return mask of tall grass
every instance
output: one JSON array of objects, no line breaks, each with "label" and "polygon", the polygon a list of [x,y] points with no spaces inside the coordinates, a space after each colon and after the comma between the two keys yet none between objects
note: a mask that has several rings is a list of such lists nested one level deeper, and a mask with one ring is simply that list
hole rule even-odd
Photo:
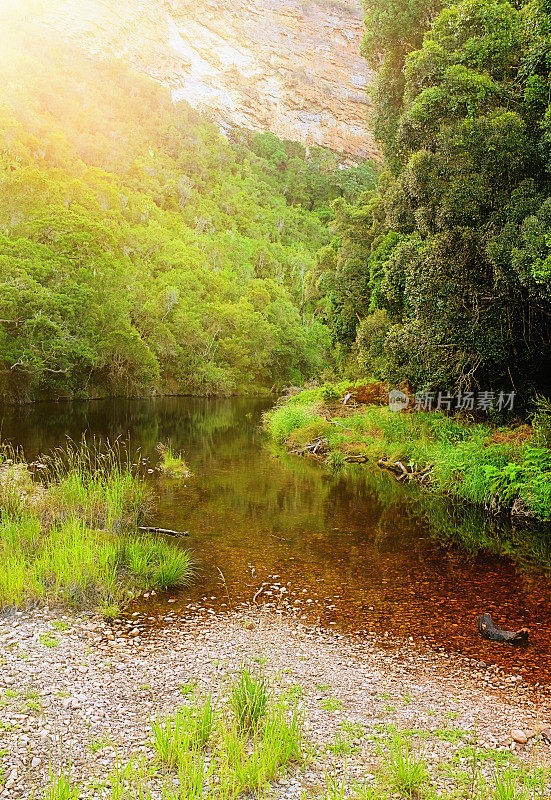
[{"label": "tall grass", "polygon": [[[164,768],[177,774],[180,793],[171,794],[167,797],[204,798],[223,800],[234,800],[242,794],[252,792],[259,797],[284,768],[292,764],[302,765],[311,758],[312,751],[305,742],[303,732],[304,716],[296,707],[289,712],[286,705],[268,700],[257,726],[244,728],[239,722],[214,704],[210,696],[206,700],[178,709],[173,715],[153,721],[151,743],[159,762]],[[210,767],[206,768],[204,752],[208,746]],[[232,688],[238,690],[242,683],[241,676]]]},{"label": "tall grass", "polygon": [[88,447],[84,439],[79,445],[69,442],[65,449],[56,450],[31,468],[24,460],[22,453],[5,446],[0,448],[0,552],[3,568],[0,572],[0,608],[7,605],[20,606],[43,602],[55,603],[81,608],[101,608],[110,615],[118,614],[131,597],[148,587],[160,589],[188,584],[193,574],[193,563],[189,552],[159,537],[136,536],[136,527],[149,502],[149,493],[145,484],[133,470],[125,448],[118,443],[103,450],[96,446]]},{"label": "tall grass", "polygon": [[265,416],[265,425],[269,430],[272,437],[277,444],[282,444],[294,430],[305,427],[309,423],[316,419],[313,406],[305,405],[297,405],[288,403],[278,407],[276,411],[270,414]]},{"label": "tall grass", "polygon": [[551,422],[540,406],[534,420],[537,424],[533,433],[528,426],[517,428],[497,427],[487,423],[474,423],[464,418],[437,412],[396,413],[388,408],[374,405],[365,407],[360,413],[330,421],[316,413],[315,398],[322,397],[323,388],[298,394],[265,415],[264,424],[274,441],[280,444],[286,442],[291,447],[305,444],[322,435],[327,441],[329,450],[327,458],[331,467],[341,465],[343,455],[364,455],[369,460],[387,459],[417,468],[430,467],[430,480],[424,485],[442,493],[483,506],[494,512],[502,512],[551,520],[551,451],[547,445],[546,432]]},{"label": "tall grass", "polygon": [[147,588],[163,588],[188,584],[193,574],[193,564],[189,552],[158,538],[150,539],[128,536],[122,539],[111,533],[91,530],[80,520],[72,519],[51,529],[48,534],[41,533],[40,522],[34,517],[14,519],[5,518],[0,521],[0,555],[2,562],[0,573],[0,608],[7,605],[21,606],[43,601],[78,608],[106,608],[117,614],[132,596]]},{"label": "tall grass", "polygon": [[429,775],[426,761],[418,756],[411,750],[409,742],[403,740],[399,734],[394,732],[390,740],[387,753],[382,753],[384,762],[384,768],[390,783],[394,789],[411,797],[416,796],[421,788],[427,783]]},{"label": "tall grass", "polygon": [[239,728],[243,730],[257,730],[266,715],[268,706],[268,686],[265,678],[258,674],[251,673],[247,667],[242,667],[239,678],[231,688],[230,703],[231,707],[234,712]]},{"label": "tall grass", "polygon": [[159,454],[159,467],[162,473],[168,477],[179,478],[189,477],[190,471],[188,466],[182,454],[174,451],[170,443],[166,444],[161,443],[156,447]]},{"label": "tall grass", "polygon": [[211,737],[216,719],[216,709],[210,694],[203,703],[195,703],[191,706],[183,707],[176,710],[174,714],[164,719],[159,718],[151,723],[152,731],[152,745],[160,761],[169,769],[181,766],[182,761],[186,762],[188,753],[204,747]]},{"label": "tall grass", "polygon": [[150,506],[150,491],[133,469],[127,447],[120,441],[100,447],[96,442],[88,444],[84,438],[79,444],[69,440],[64,448],[57,448],[41,458],[32,468],[26,463],[22,452],[7,445],[0,445],[0,507],[4,515],[13,516],[32,513],[40,519],[43,527],[47,528],[71,518],[78,518],[91,527],[121,532],[134,530]]}]

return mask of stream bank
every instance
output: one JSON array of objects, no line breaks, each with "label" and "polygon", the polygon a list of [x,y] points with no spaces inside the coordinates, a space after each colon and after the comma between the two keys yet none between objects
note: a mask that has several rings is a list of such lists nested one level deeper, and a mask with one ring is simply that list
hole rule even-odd
[{"label": "stream bank", "polygon": [[540,403],[541,408],[533,417],[531,426],[511,417],[506,425],[504,414],[491,406],[482,411],[449,412],[437,409],[433,394],[431,400],[423,399],[430,393],[421,393],[415,402],[402,392],[406,406],[397,401],[386,385],[373,381],[362,385],[342,383],[300,391],[286,398],[265,414],[264,424],[272,439],[292,454],[313,456],[336,470],[348,462],[372,462],[394,473],[398,481],[415,482],[425,488],[457,500],[480,506],[493,515],[501,514],[514,519],[551,520],[551,406]]},{"label": "stream bank", "polygon": [[[431,786],[437,797],[447,797],[467,779],[474,752],[483,778],[491,782],[495,768],[513,767],[527,777],[549,762],[549,750],[544,736],[531,737],[526,745],[514,744],[510,731],[546,727],[551,719],[551,698],[548,688],[528,686],[518,675],[510,676],[457,655],[440,652],[398,637],[357,637],[325,630],[266,610],[249,608],[224,614],[203,614],[182,618],[170,611],[165,614],[164,626],[146,631],[146,619],[138,615],[119,627],[94,619],[56,614],[47,610],[13,614],[0,620],[0,640],[4,664],[0,677],[2,703],[0,741],[3,797],[24,798],[47,787],[51,771],[68,770],[86,798],[113,797],[114,774],[133,759],[142,766],[135,773],[156,799],[171,776],[156,767],[145,777],[144,764],[153,764],[150,719],[172,713],[192,692],[202,696],[212,692],[222,708],[227,702],[229,684],[245,663],[267,676],[273,693],[304,710],[306,738],[317,748],[312,760],[301,769],[282,770],[271,786],[269,796],[287,798],[311,797],[326,790],[328,776],[375,785],[382,780],[388,738],[398,731],[428,766],[427,791]],[[139,797],[136,784],[123,798]]]}]

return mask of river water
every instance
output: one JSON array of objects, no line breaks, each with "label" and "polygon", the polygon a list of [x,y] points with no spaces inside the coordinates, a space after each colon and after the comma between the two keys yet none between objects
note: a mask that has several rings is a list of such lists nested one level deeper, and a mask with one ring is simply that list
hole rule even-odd
[{"label": "river water", "polygon": [[[373,631],[408,636],[491,663],[495,663],[532,681],[551,682],[551,594],[548,573],[528,565],[528,548],[546,550],[551,530],[532,527],[514,528],[473,508],[458,509],[442,498],[400,484],[388,473],[356,464],[334,474],[314,461],[275,452],[260,430],[261,413],[271,405],[266,400],[167,398],[152,400],[116,400],[10,407],[1,409],[2,438],[23,446],[29,459],[73,438],[129,439],[131,447],[154,466],[157,442],[168,442],[184,452],[192,474],[183,481],[146,473],[156,499],[147,524],[189,532],[182,543],[193,550],[198,564],[197,581],[184,591],[141,601],[152,617],[172,611],[183,615],[200,607],[208,614],[253,601],[289,607],[300,618],[349,632]],[[531,629],[530,645],[522,648],[482,641],[475,628],[476,615],[489,610],[498,626],[513,630],[527,624]],[[510,551],[512,558],[497,554]]]}]

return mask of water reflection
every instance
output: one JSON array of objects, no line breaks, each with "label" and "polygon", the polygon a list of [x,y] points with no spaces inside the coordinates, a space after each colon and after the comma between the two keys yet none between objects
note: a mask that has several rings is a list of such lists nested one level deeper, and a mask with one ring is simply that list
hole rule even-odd
[{"label": "water reflection", "polygon": [[[547,575],[496,554],[514,552],[516,561],[527,562],[535,550],[547,553],[548,531],[525,527],[517,530],[471,509],[454,509],[445,500],[399,484],[388,473],[357,466],[333,476],[314,462],[273,454],[257,428],[266,401],[168,398],[156,400],[50,404],[4,409],[2,436],[23,445],[29,458],[62,443],[67,436],[78,440],[82,434],[104,438],[129,437],[133,447],[154,458],[156,443],[170,440],[175,447],[184,449],[193,474],[186,480],[153,479],[157,500],[150,524],[191,532],[186,542],[193,548],[202,568],[197,583],[169,607],[184,614],[187,606],[199,603],[216,608],[229,601],[219,575],[221,569],[233,604],[251,599],[263,581],[286,585],[289,601],[298,614],[350,630],[376,630],[418,637],[503,666],[537,680],[551,679],[551,598]],[[532,630],[531,645],[522,649],[481,641],[473,623],[481,611],[490,611],[499,625],[512,628],[528,625]],[[167,609],[165,597],[160,604],[150,600],[151,610]],[[273,596],[262,594],[261,600],[273,600]]]}]

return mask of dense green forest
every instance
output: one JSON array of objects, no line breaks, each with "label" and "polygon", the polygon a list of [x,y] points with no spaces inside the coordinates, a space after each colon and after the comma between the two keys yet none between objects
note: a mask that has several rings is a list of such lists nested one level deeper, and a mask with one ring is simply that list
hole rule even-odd
[{"label": "dense green forest", "polygon": [[5,27],[0,60],[0,398],[19,401],[42,397],[80,397],[117,394],[184,393],[207,394],[253,393],[287,382],[298,382],[324,369],[331,343],[330,330],[314,316],[315,305],[307,299],[307,276],[313,271],[316,251],[331,240],[326,223],[333,217],[331,203],[337,196],[354,203],[363,189],[375,186],[374,171],[367,163],[345,171],[336,154],[279,140],[275,136],[236,130],[228,138],[185,104],[173,105],[168,91],[119,63],[88,56],[14,20],[11,30]]},{"label": "dense green forest", "polygon": [[362,371],[393,383],[408,381],[416,390],[513,388],[527,399],[533,391],[550,392],[551,320],[551,113],[550,96],[551,42],[551,6],[544,0],[511,3],[498,0],[467,0],[442,4],[437,0],[365,0],[367,33],[364,43],[365,56],[379,73],[373,95],[376,112],[372,125],[386,157],[377,192],[367,193],[358,204],[336,200],[336,236],[322,251],[312,289],[344,352],[357,352]]},{"label": "dense green forest", "polygon": [[329,363],[353,376],[366,374],[395,385],[405,381],[418,390],[514,390],[527,401],[534,392],[550,392],[551,320],[551,114],[549,73],[551,68],[551,8],[542,0],[512,4],[495,0],[466,0],[441,6],[438,0],[366,0],[365,54],[378,76],[372,93],[376,113],[370,123],[385,155],[377,186],[371,164],[345,170],[334,153],[236,129],[227,136],[184,104],[174,105],[165,89],[118,63],[99,60],[58,44],[54,48],[29,26],[15,26],[0,57],[0,181],[0,396],[6,399],[114,394],[255,392],[322,373]]}]

